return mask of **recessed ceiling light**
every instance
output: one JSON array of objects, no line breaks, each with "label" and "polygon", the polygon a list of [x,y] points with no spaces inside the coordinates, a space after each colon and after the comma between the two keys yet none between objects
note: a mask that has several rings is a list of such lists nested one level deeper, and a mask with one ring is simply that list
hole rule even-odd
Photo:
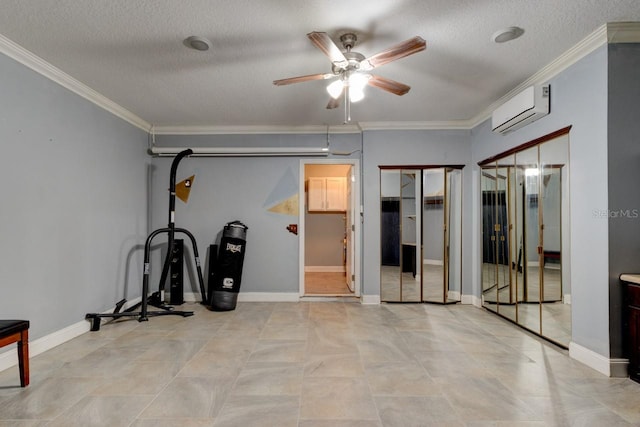
[{"label": "recessed ceiling light", "polygon": [[493,34],[492,39],[495,43],[502,43],[510,41],[515,39],[521,36],[525,32],[522,28],[513,26],[515,27],[510,27],[498,31]]},{"label": "recessed ceiling light", "polygon": [[185,46],[200,51],[207,51],[210,47],[211,43],[206,39],[202,37],[196,36],[191,36],[184,40]]}]

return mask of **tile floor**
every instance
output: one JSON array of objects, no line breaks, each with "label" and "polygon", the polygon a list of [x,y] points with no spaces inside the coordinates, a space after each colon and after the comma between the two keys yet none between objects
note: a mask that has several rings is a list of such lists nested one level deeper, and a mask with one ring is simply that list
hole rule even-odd
[{"label": "tile floor", "polygon": [[472,306],[451,305],[389,304],[366,306],[351,302],[303,302],[299,303],[240,303],[234,312],[212,313],[198,304],[184,304],[197,313],[189,318],[173,316],[151,318],[149,322],[126,321],[105,325],[97,332],[90,332],[35,357],[31,361],[31,385],[25,389],[18,387],[17,367],[0,373],[0,426],[188,426],[279,426],[330,427],[357,426],[606,426],[640,425],[640,385],[628,379],[609,379],[569,358],[567,353],[523,331],[493,314]]}]

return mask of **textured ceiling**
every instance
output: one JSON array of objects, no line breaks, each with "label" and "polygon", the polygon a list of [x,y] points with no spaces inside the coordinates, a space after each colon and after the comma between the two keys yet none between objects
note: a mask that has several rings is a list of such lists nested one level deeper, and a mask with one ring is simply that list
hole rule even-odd
[{"label": "textured ceiling", "polygon": [[[427,50],[375,69],[376,74],[411,85],[411,92],[399,97],[369,86],[365,100],[352,106],[352,122],[443,122],[472,120],[497,100],[607,22],[640,21],[639,0],[500,0],[310,0],[215,1],[207,0],[120,0],[98,1],[74,0],[1,0],[0,34],[154,126],[293,126],[338,125],[344,121],[344,109],[327,110],[326,81],[314,81],[279,87],[271,83],[276,79],[330,71],[330,62],[305,36],[312,31],[326,31],[336,40],[347,30],[355,32],[359,40],[354,50],[368,56],[417,35],[427,40]],[[495,31],[515,24],[526,30],[521,39],[498,45],[490,39]],[[191,34],[206,37],[213,44],[207,53],[188,49],[182,43]]]}]

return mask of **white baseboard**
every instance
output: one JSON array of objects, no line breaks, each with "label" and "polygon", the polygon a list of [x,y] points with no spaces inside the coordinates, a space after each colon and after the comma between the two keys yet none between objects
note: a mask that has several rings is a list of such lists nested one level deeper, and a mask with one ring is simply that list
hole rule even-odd
[{"label": "white baseboard", "polygon": [[361,304],[366,305],[379,305],[381,302],[380,295],[361,295]]},{"label": "white baseboard", "polygon": [[443,265],[443,261],[442,260],[430,259],[424,259],[423,262],[423,264],[428,265],[437,265],[441,266]]},{"label": "white baseboard", "polygon": [[346,270],[344,266],[305,266],[304,272],[345,272]]},{"label": "white baseboard", "polygon": [[[80,335],[90,330],[90,322],[83,320],[67,327],[35,340],[29,342],[29,358],[33,357],[55,347]],[[0,355],[0,371],[3,371],[18,364],[18,358],[16,349],[11,349],[1,354]]]},{"label": "white baseboard", "polygon": [[185,292],[184,291],[183,296],[185,302],[200,302],[202,299],[200,293],[189,292]]},{"label": "white baseboard", "polygon": [[293,293],[275,292],[240,292],[238,298],[238,302],[298,302],[300,299],[300,294],[297,292]]},{"label": "white baseboard", "polygon": [[617,378],[624,378],[629,376],[628,370],[629,360],[627,359],[610,359],[610,377]]},{"label": "white baseboard", "polygon": [[[301,299],[299,293],[269,292],[240,292],[238,295],[238,302],[297,302]],[[201,301],[201,297],[199,293],[185,292],[184,297],[185,302],[192,302]]]},{"label": "white baseboard", "polygon": [[[29,340],[29,357],[31,358],[79,336],[90,330],[91,325],[90,321],[83,320],[35,340]],[[18,363],[17,351],[14,349],[10,349],[0,355],[0,372],[17,365]],[[128,308],[140,302],[141,298],[137,298],[129,301],[123,306],[123,310]],[[102,313],[104,314],[113,312],[113,308]]]},{"label": "white baseboard", "polygon": [[[240,292],[238,295],[238,302],[297,302],[305,300],[308,301],[320,301],[323,296],[314,296],[309,298],[302,296],[298,293],[270,292]],[[362,304],[380,304],[380,299],[378,295],[372,296],[363,296],[360,300]],[[200,301],[200,297],[199,293],[184,293],[184,300],[188,302]],[[349,297],[339,297],[327,296],[326,301],[346,301]],[[370,300],[373,302],[365,302],[365,300]],[[357,300],[357,296],[354,300]]]},{"label": "white baseboard", "polygon": [[563,303],[566,304],[571,305],[571,294],[564,294],[563,299]]},{"label": "white baseboard", "polygon": [[478,307],[482,307],[482,299],[474,295],[467,295],[463,294],[461,298],[461,304],[468,305],[472,305]]},{"label": "white baseboard", "polygon": [[609,377],[628,377],[628,359],[611,359],[575,343],[571,342],[569,345],[569,353],[570,357]]},{"label": "white baseboard", "polygon": [[447,294],[450,299],[455,300],[461,300],[461,293],[458,291],[448,291],[448,293]]},{"label": "white baseboard", "polygon": [[[298,293],[270,292],[240,292],[238,295],[238,302],[298,302],[303,300],[307,297],[302,296]],[[362,304],[380,304],[380,299],[379,295],[374,295],[372,296],[362,296],[360,300]],[[196,301],[200,301],[200,295],[196,293],[185,293],[184,296],[185,301],[191,302]],[[348,298],[342,297],[327,297],[327,300],[344,301]],[[308,297],[306,300],[317,301],[321,300],[322,296],[314,296],[309,299]]]}]

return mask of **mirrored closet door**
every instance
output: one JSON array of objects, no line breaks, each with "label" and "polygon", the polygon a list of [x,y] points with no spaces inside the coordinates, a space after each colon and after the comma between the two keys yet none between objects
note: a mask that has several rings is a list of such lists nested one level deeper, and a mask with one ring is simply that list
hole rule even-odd
[{"label": "mirrored closet door", "polygon": [[489,164],[482,169],[481,180],[482,213],[483,217],[483,258],[482,269],[483,299],[486,306],[511,320],[516,321],[516,307],[514,303],[517,297],[517,269],[511,268],[518,257],[517,240],[509,230],[515,219],[515,212],[512,201],[515,196],[516,186],[514,185],[516,172],[513,162],[513,156]]},{"label": "mirrored closet door", "polygon": [[483,306],[529,330],[563,346],[568,346],[571,338],[570,274],[568,265],[569,243],[568,186],[569,168],[569,127],[481,163],[482,259],[482,294]]},{"label": "mirrored closet door", "polygon": [[461,297],[462,173],[460,167],[421,167],[409,168],[381,167],[380,175],[381,205],[381,300],[388,302],[418,302],[451,303],[459,302]]}]

